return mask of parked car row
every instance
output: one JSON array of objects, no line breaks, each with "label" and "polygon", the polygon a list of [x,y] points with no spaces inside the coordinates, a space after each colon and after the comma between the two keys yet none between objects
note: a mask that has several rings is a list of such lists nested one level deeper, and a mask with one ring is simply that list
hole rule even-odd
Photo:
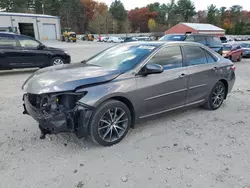
[{"label": "parked car row", "polygon": [[234,62],[238,61],[239,62],[241,61],[242,57],[250,57],[250,44],[245,43],[239,44],[241,43],[234,43],[234,39],[225,37],[221,37],[219,38],[215,36],[198,34],[169,34],[164,36],[159,39],[161,41],[181,41],[196,42],[204,45],[207,46],[224,57],[229,59]]},{"label": "parked car row", "polygon": [[111,37],[105,36],[99,36],[96,40],[96,41],[101,42],[119,43],[126,42],[141,41],[151,41],[152,39],[152,37],[143,36],[139,37],[123,37],[109,36]]}]

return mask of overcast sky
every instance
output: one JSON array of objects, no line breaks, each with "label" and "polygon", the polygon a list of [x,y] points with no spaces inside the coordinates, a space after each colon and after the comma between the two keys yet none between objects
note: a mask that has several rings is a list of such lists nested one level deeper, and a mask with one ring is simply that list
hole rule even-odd
[{"label": "overcast sky", "polygon": [[[218,7],[223,7],[221,6],[229,7],[236,4],[243,6],[244,11],[245,10],[249,10],[250,12],[250,0],[210,0],[191,0],[195,3],[196,9],[197,10],[205,10],[209,4],[214,4]],[[142,7],[150,3],[158,2],[167,4],[168,2],[169,4],[170,0],[121,0],[123,3],[126,9],[128,10],[132,9],[136,7]],[[97,1],[104,2],[109,5],[111,4],[113,0],[99,0]]]}]

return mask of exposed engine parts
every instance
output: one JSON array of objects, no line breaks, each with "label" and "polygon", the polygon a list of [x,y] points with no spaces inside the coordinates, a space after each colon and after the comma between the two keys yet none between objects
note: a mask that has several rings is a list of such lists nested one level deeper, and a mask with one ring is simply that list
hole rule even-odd
[{"label": "exposed engine parts", "polygon": [[56,134],[62,132],[77,132],[79,124],[79,115],[82,114],[81,111],[85,110],[86,112],[87,108],[76,102],[85,94],[81,93],[61,93],[59,94],[44,94],[40,95],[32,94],[25,94],[23,99],[31,105],[24,105],[25,109],[24,114],[28,114],[26,108],[30,108],[28,111],[34,112],[33,117],[36,113],[36,119],[39,123],[39,127],[41,131],[40,139],[44,139],[46,134]]}]

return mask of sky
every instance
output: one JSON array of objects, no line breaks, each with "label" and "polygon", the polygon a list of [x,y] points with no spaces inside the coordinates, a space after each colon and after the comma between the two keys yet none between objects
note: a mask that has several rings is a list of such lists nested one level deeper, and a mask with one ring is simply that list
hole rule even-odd
[{"label": "sky", "polygon": [[[194,2],[197,11],[200,10],[206,10],[208,5],[213,4],[215,4],[218,8],[224,6],[229,8],[231,6],[236,4],[239,5],[243,6],[243,9],[246,10],[250,11],[250,0],[210,0],[191,0]],[[147,5],[148,4],[156,2],[163,3],[167,4],[168,2],[169,4],[170,0],[120,0],[122,1],[124,5],[126,10],[128,10],[132,9],[136,7],[142,7]],[[97,0],[100,2],[104,2],[109,5],[111,4],[113,0]]]}]

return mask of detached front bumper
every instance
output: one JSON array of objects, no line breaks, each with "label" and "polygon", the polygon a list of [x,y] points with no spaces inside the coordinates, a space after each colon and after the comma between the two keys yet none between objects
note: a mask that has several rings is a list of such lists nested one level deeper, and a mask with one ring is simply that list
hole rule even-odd
[{"label": "detached front bumper", "polygon": [[90,118],[92,114],[93,109],[90,107],[85,106],[80,104],[77,104],[73,110],[69,112],[59,111],[54,111],[49,113],[43,110],[41,110],[32,105],[30,101],[29,100],[28,93],[23,96],[24,105],[23,103],[24,110],[23,114],[25,114],[29,115],[35,119],[39,124],[39,128],[40,128],[42,132],[46,132],[48,134],[56,134],[64,132],[71,132],[76,133],[77,137],[80,138],[84,137],[88,135],[88,127]]}]

